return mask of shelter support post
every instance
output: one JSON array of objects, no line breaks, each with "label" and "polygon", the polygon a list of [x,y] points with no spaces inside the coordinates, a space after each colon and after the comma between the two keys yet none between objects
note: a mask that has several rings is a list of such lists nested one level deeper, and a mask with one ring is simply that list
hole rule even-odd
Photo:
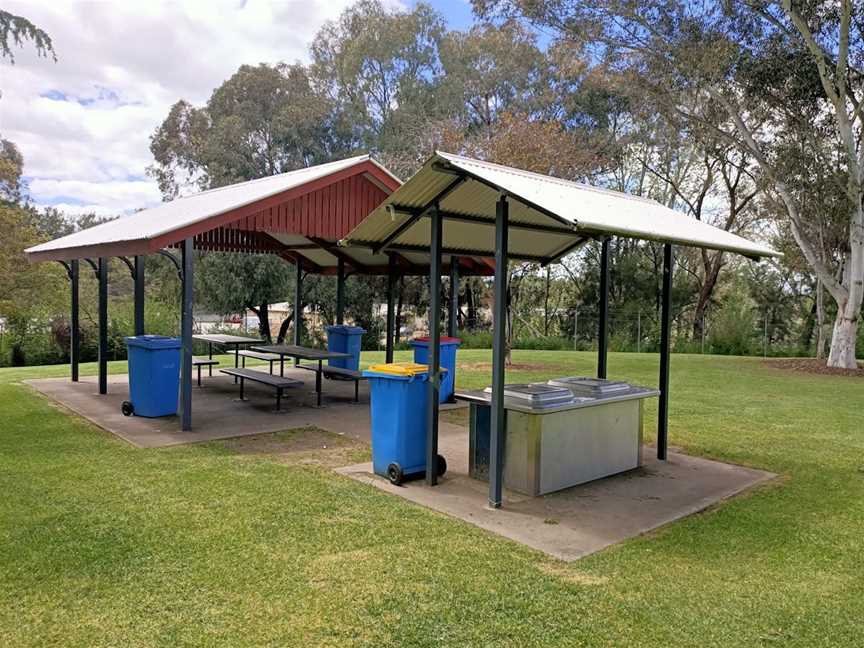
[{"label": "shelter support post", "polygon": [[80,344],[79,301],[79,290],[80,262],[73,259],[70,263],[69,275],[70,277],[71,299],[70,332],[70,353],[71,379],[74,383],[79,381]]},{"label": "shelter support post", "polygon": [[667,460],[668,434],[668,416],[669,394],[671,335],[671,304],[673,269],[673,251],[671,243],[665,243],[664,250],[662,289],[660,362],[659,383],[660,392],[658,408],[657,455],[659,460]]},{"label": "shelter support post", "polygon": [[394,355],[395,335],[395,297],[397,276],[396,261],[394,255],[389,255],[388,259],[387,306],[385,340],[385,362],[389,363],[393,362]]},{"label": "shelter support post", "polygon": [[450,272],[450,293],[449,316],[448,336],[452,337],[456,337],[458,332],[458,308],[459,286],[459,268],[458,257],[451,257]]},{"label": "shelter support post", "polygon": [[193,272],[193,238],[189,237],[183,241],[181,258],[182,268],[181,352],[181,383],[180,387],[181,429],[189,432],[192,428],[192,351],[194,279]]},{"label": "shelter support post", "polygon": [[143,256],[138,255],[134,257],[134,267],[133,271],[134,277],[134,334],[137,336],[144,335],[145,331],[145,321],[144,317],[145,299],[145,260]]},{"label": "shelter support post", "polygon": [[[302,336],[303,318],[302,289],[302,268],[299,262],[296,265],[296,276],[294,300],[294,321],[293,344],[299,346],[301,343]],[[294,362],[295,367],[299,365],[299,359],[295,357]]]},{"label": "shelter support post", "polygon": [[506,414],[503,406],[504,398],[506,341],[508,247],[508,216],[509,206],[506,196],[502,195],[498,200],[496,208],[494,297],[493,314],[493,345],[490,432],[489,499],[490,507],[501,508],[502,502],[505,448]]},{"label": "shelter support post", "polygon": [[598,346],[597,377],[603,379],[607,379],[608,333],[609,285],[609,237],[603,239],[601,250],[600,273],[600,287]]},{"label": "shelter support post", "polygon": [[426,473],[426,484],[431,486],[437,485],[438,425],[440,378],[440,346],[441,274],[442,220],[437,203],[431,210],[431,222],[429,280],[430,293],[429,314],[429,327],[430,339],[429,343],[428,390],[428,411]]},{"label": "shelter support post", "polygon": [[107,367],[108,343],[108,258],[101,256],[98,260],[97,272],[98,280],[98,386],[99,394],[107,394]]},{"label": "shelter support post", "polygon": [[337,257],[337,274],[336,297],[336,324],[340,325],[344,324],[344,310],[345,288],[345,260],[341,257]]}]

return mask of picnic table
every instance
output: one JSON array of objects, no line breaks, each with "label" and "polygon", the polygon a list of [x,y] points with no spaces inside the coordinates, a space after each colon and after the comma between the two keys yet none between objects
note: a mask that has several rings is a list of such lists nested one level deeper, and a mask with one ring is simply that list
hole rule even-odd
[{"label": "picnic table", "polygon": [[[235,368],[239,368],[239,350],[241,346],[245,346],[262,342],[261,338],[253,338],[224,334],[195,334],[192,339],[208,343],[208,359],[212,360],[213,354],[213,344],[227,348],[234,347],[235,363]],[[209,367],[209,375],[212,375],[212,367]]]},{"label": "picnic table", "polygon": [[284,361],[286,357],[317,362],[317,368],[313,366],[309,368],[315,371],[316,378],[315,383],[316,398],[317,406],[321,407],[322,382],[323,362],[327,360],[353,357],[351,354],[294,345],[275,344],[277,345],[253,345],[252,350],[264,353],[272,353],[280,356],[280,376],[284,376]]}]

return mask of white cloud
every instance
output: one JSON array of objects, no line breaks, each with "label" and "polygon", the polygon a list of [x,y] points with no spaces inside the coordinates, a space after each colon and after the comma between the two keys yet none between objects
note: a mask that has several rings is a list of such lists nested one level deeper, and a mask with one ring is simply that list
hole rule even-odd
[{"label": "white cloud", "polygon": [[49,0],[4,3],[4,9],[28,18],[53,38],[59,62],[37,57],[30,46],[15,51],[16,63],[0,65],[0,135],[15,142],[23,154],[32,197],[37,204],[50,205],[75,213],[94,211],[108,216],[156,204],[161,198],[154,182],[145,176],[145,169],[152,161],[148,139],[174,102],[182,98],[201,105],[214,89],[243,63],[308,60],[308,45],[324,21],[336,17],[352,0],[284,0],[279,2],[247,1],[96,2]]}]

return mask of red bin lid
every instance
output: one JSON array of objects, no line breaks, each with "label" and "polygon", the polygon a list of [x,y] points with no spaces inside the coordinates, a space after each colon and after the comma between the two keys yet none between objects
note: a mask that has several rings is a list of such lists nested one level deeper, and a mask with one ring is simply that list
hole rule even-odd
[{"label": "red bin lid", "polygon": [[[439,341],[442,343],[461,343],[461,339],[453,337],[441,336]],[[431,342],[431,338],[428,335],[423,337],[416,338],[412,341],[428,343]]]}]

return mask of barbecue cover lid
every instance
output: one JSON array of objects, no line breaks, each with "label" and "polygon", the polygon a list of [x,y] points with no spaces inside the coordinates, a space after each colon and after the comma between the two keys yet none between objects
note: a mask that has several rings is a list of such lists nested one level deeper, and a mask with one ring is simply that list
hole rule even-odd
[{"label": "barbecue cover lid", "polygon": [[595,396],[614,395],[630,390],[631,386],[627,383],[622,381],[615,381],[597,378],[572,376],[553,379],[547,381],[548,386],[563,387],[578,393]]},{"label": "barbecue cover lid", "polygon": [[[569,389],[545,384],[538,383],[536,384],[512,384],[504,386],[504,397],[516,399],[528,405],[535,407],[540,407],[561,404],[573,401],[573,394]],[[487,386],[484,393],[491,393],[492,388]]]}]

